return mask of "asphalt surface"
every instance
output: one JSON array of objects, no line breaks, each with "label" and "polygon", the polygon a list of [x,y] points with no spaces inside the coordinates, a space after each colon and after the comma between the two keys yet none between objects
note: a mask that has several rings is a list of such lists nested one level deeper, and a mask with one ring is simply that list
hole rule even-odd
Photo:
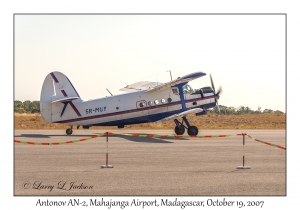
[{"label": "asphalt surface", "polygon": [[[80,142],[74,142],[69,144],[49,145],[33,145],[25,143],[14,143],[14,195],[47,195],[116,196],[234,196],[253,195],[257,196],[272,195],[286,196],[286,150],[258,142],[246,136],[243,148],[243,137],[234,135],[240,133],[246,133],[259,140],[286,147],[286,130],[203,130],[197,135],[216,135],[225,134],[233,136],[222,138],[151,138],[114,135],[109,135],[108,142],[108,164],[114,168],[101,168],[102,165],[106,165],[106,137],[94,138]],[[15,130],[15,140],[30,142],[64,142],[82,139],[106,132],[102,130],[74,130],[73,135],[67,137],[64,130]],[[170,130],[112,130],[110,132],[119,133],[175,134]],[[250,165],[251,169],[237,169],[237,166],[243,166],[243,153],[245,158],[245,167]]]}]

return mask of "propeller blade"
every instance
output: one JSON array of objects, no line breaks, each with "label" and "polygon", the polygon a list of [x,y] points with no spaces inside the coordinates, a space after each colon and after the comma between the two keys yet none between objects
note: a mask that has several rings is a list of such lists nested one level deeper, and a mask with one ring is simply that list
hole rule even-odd
[{"label": "propeller blade", "polygon": [[220,88],[219,88],[217,93],[215,94],[218,96],[223,92],[222,87],[221,85]]},{"label": "propeller blade", "polygon": [[221,114],[220,109],[218,103],[219,96],[222,92],[223,91],[221,85],[216,93],[213,81],[211,73],[210,75],[211,85],[213,90],[215,93],[215,100],[219,113],[220,114]]},{"label": "propeller blade", "polygon": [[211,74],[210,73],[210,77],[212,88],[215,92],[215,89],[213,81]]}]

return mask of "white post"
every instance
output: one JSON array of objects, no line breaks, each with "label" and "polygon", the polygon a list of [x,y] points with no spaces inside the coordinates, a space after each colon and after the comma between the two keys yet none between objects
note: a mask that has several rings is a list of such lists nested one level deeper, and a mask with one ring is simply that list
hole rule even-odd
[{"label": "white post", "polygon": [[245,166],[245,147],[244,149],[245,145],[245,137],[246,133],[242,133],[243,137],[243,166],[237,166],[237,169],[248,169],[252,168],[249,166]]},{"label": "white post", "polygon": [[108,165],[108,132],[106,132],[106,165],[102,165],[101,168],[113,168],[113,166],[112,165]]}]

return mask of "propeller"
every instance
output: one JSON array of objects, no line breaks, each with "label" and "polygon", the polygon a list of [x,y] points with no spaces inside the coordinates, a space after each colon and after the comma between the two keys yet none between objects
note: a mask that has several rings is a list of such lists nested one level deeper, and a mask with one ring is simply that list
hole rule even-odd
[{"label": "propeller", "polygon": [[218,104],[218,100],[220,95],[222,93],[222,89],[221,85],[216,93],[213,81],[211,74],[210,75],[211,85],[213,90],[214,90],[215,95],[215,99],[218,109],[220,115],[220,109]]}]

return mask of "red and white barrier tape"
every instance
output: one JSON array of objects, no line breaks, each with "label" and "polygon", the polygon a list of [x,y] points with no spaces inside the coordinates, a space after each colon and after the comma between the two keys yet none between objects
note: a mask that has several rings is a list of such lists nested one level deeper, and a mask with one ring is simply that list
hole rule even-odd
[{"label": "red and white barrier tape", "polygon": [[[77,140],[73,140],[62,142],[31,142],[18,140],[14,140],[15,143],[27,144],[32,145],[56,145],[71,144],[85,141],[89,140],[103,136],[107,134],[113,134],[123,136],[141,137],[148,138],[222,138],[232,136],[234,135],[212,135],[196,136],[192,136],[174,135],[170,135],[150,134],[120,134],[109,132],[104,132],[106,133],[101,133],[97,135],[94,135],[90,137]],[[253,138],[253,137],[247,134],[246,134],[249,138],[253,139],[258,142],[263,143],[267,145],[274,146],[281,149],[286,150],[286,148],[281,146]],[[244,134],[234,134],[237,136],[241,136]]]},{"label": "red and white barrier tape", "polygon": [[282,146],[274,144],[267,142],[257,139],[256,139],[249,135],[247,135],[248,137],[256,141],[267,145],[276,147],[281,149],[286,150],[286,148]]}]

